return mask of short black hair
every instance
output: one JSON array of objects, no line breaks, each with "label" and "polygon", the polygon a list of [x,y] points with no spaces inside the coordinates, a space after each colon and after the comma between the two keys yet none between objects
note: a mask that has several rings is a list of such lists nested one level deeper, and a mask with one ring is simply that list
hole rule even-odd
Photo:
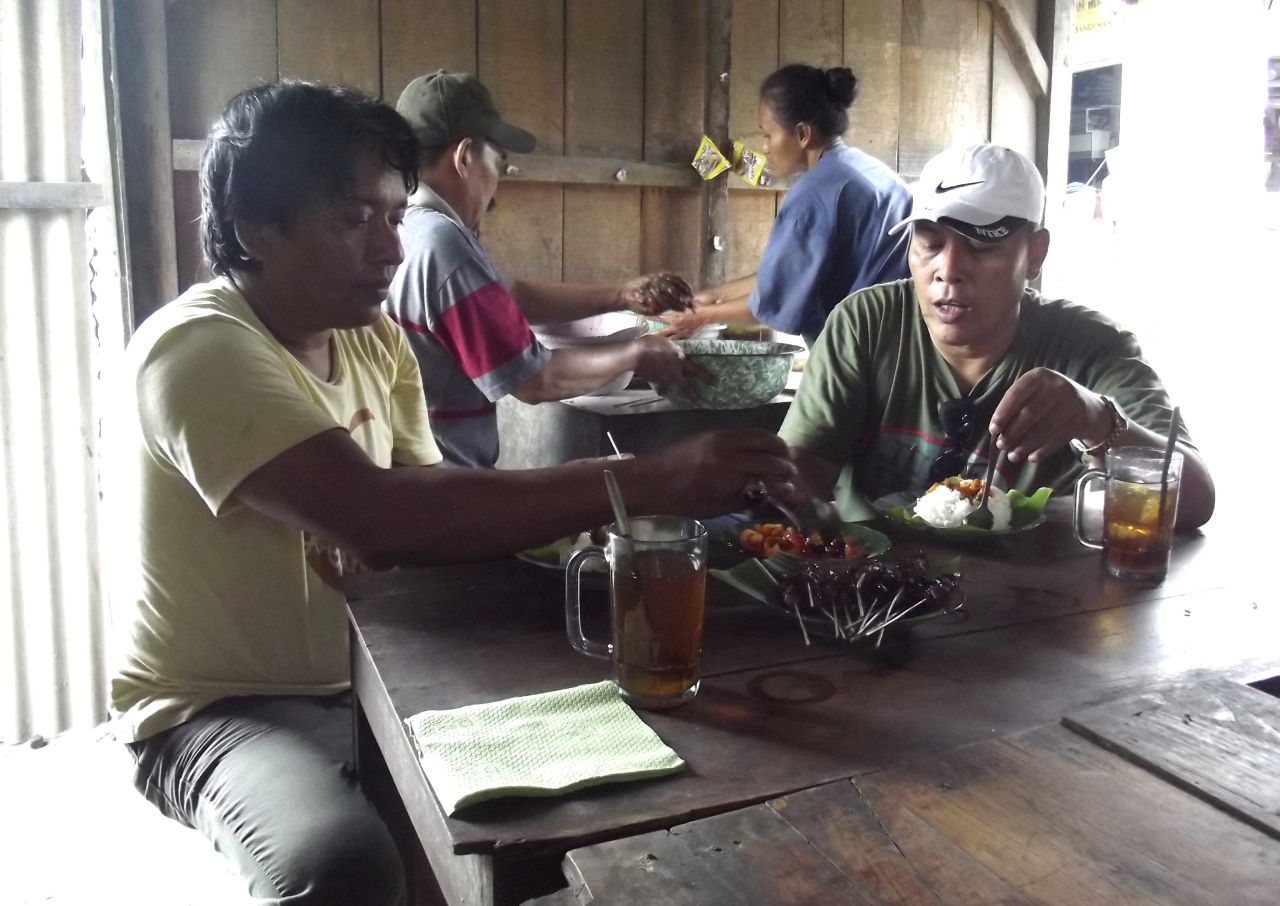
[{"label": "short black hair", "polygon": [[291,80],[285,80],[246,88],[230,100],[209,132],[200,165],[201,213],[201,242],[206,262],[214,274],[258,270],[235,235],[235,220],[290,226],[303,205],[317,199],[336,200],[349,194],[361,155],[371,151],[402,176],[407,193],[416,190],[418,146],[410,126],[392,107],[356,89]]},{"label": "short black hair", "polygon": [[769,75],[761,85],[760,98],[770,109],[775,119],[789,130],[801,122],[806,122],[826,139],[841,136],[848,128],[848,109],[856,100],[858,89],[856,77],[848,67],[837,67],[824,70],[803,64],[791,64],[782,67]]}]

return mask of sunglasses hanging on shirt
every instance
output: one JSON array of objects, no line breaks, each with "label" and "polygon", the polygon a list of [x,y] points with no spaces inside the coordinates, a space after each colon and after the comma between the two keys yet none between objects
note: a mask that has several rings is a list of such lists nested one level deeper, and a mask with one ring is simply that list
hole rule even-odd
[{"label": "sunglasses hanging on shirt", "polygon": [[969,459],[969,452],[962,446],[973,440],[977,433],[977,408],[969,398],[943,400],[938,406],[937,414],[947,446],[932,462],[929,473],[929,482],[938,482],[948,477],[961,474]]}]

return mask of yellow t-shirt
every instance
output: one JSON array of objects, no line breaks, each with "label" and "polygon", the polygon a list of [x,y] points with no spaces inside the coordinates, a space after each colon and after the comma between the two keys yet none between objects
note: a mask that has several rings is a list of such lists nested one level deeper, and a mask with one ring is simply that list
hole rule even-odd
[{"label": "yellow t-shirt", "polygon": [[314,377],[265,329],[239,291],[226,279],[194,287],[150,317],[132,338],[106,430],[105,492],[115,548],[110,554],[114,622],[124,636],[110,694],[124,740],[141,739],[178,724],[220,697],[254,694],[324,694],[349,686],[348,633],[339,577],[359,565],[323,540],[256,512],[233,497],[236,487],[258,468],[300,442],[335,427],[345,429],[377,465],[431,465],[442,459],[429,429],[418,366],[399,327],[383,315],[371,327],[333,332],[333,375],[328,382]]}]

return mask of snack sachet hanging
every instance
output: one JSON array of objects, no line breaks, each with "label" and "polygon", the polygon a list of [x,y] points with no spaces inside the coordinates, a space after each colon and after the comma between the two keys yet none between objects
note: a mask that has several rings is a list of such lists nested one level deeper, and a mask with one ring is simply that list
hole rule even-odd
[{"label": "snack sachet hanging", "polygon": [[703,134],[697,151],[691,163],[703,180],[709,181],[730,167],[730,162],[724,155],[709,136]]}]

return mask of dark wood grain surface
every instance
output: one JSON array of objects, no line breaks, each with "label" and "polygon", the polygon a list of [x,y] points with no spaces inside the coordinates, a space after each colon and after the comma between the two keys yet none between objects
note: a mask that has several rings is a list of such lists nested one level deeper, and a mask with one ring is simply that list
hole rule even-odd
[{"label": "dark wood grain surface", "polygon": [[570,890],[578,902],[662,902],[670,904],[949,903],[1273,903],[1280,870],[1280,848],[1267,836],[1123,758],[1051,724],[1019,735],[985,741],[850,780],[813,788],[732,813],[569,852],[564,862]]},{"label": "dark wood grain surface", "polygon": [[811,903],[873,904],[878,903],[933,903],[937,901],[862,796],[846,781],[666,830],[602,843],[568,853],[563,865],[575,902],[668,902],[672,904]]},{"label": "dark wood grain surface", "polygon": [[1280,839],[1280,699],[1248,686],[1221,680],[1151,690],[1063,717],[1066,727],[1110,749],[1243,820],[1271,836]]}]

